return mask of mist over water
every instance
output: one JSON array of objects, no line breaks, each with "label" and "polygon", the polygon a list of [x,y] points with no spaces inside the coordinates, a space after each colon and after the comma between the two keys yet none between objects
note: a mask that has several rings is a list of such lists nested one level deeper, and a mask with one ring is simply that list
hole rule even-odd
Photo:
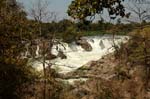
[{"label": "mist over water", "polygon": [[[57,58],[53,60],[49,61],[54,64],[52,67],[53,68],[58,72],[61,73],[67,73],[75,70],[82,66],[91,61],[95,61],[101,58],[101,57],[110,53],[113,53],[115,50],[113,46],[116,45],[119,47],[120,44],[123,43],[127,42],[129,38],[128,36],[115,36],[113,39],[113,36],[109,35],[106,35],[102,36],[96,36],[82,37],[91,45],[92,49],[91,51],[87,51],[84,49],[79,45],[78,45],[74,42],[67,44],[62,42],[62,44],[54,45],[53,48],[52,53],[55,55],[59,54],[58,53],[58,51],[62,51],[66,56],[67,58],[65,59]],[[34,64],[38,70],[42,70],[42,64],[38,62],[34,62]],[[47,62],[49,62],[48,59]]]}]

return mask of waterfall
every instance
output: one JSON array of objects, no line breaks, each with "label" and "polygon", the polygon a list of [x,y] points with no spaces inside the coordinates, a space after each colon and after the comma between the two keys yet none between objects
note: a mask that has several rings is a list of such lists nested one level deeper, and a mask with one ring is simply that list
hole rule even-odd
[{"label": "waterfall", "polygon": [[[71,71],[73,71],[90,61],[94,60],[94,61],[99,59],[103,56],[113,52],[116,50],[113,48],[114,44],[118,46],[122,43],[124,43],[128,41],[129,37],[127,36],[115,36],[114,40],[113,41],[113,36],[90,36],[88,37],[84,37],[88,43],[92,46],[92,50],[91,51],[87,51],[84,49],[79,45],[78,45],[74,42],[73,42],[69,44],[65,43],[59,44],[54,45],[52,49],[52,53],[55,55],[57,55],[59,51],[61,51],[68,57],[65,59],[57,58],[53,60],[51,60],[51,63],[55,64],[51,67],[55,69],[60,73],[67,73]],[[40,70],[42,69],[42,64],[36,61],[34,65]]]},{"label": "waterfall", "polygon": [[39,53],[40,48],[38,44],[37,46],[36,52],[36,56],[37,56],[41,55]]}]

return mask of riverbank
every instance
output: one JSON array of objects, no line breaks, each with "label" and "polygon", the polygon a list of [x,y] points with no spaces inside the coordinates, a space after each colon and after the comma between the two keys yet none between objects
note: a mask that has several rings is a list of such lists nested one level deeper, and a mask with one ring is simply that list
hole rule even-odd
[{"label": "riverbank", "polygon": [[[65,75],[61,76],[64,79],[76,79],[85,78],[88,80],[77,80],[71,85],[72,87],[72,89],[69,88],[67,91],[68,93],[67,98],[61,98],[64,99],[68,99],[73,96],[79,98],[72,98],[75,99],[134,99],[132,98],[139,99],[145,99],[143,98],[149,99],[150,97],[150,92],[149,90],[145,90],[144,71],[144,70],[143,66],[138,66],[132,67],[130,63],[126,64],[127,65],[120,63],[120,60],[115,58],[114,54],[110,54],[105,56],[101,59],[96,61],[92,61],[83,66],[77,70],[73,72],[71,72]],[[148,85],[147,88],[149,88]]]}]

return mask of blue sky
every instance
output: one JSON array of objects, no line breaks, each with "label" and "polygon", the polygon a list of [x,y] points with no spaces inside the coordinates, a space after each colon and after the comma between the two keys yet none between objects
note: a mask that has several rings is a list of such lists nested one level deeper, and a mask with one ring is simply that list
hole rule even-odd
[{"label": "blue sky", "polygon": [[[69,17],[66,12],[67,12],[68,7],[72,0],[46,0],[50,3],[48,9],[49,7],[49,11],[54,12],[56,12],[57,16],[57,20],[60,20],[65,18],[69,18]],[[27,9],[27,11],[32,8],[32,6],[34,3],[35,2],[39,0],[16,0],[19,2],[23,4],[25,8],[26,11]],[[107,20],[105,21],[109,21],[110,20],[108,14],[106,12],[108,11],[104,11],[104,14],[101,16]],[[95,20],[96,22],[99,18],[99,16],[96,16],[96,20]]]},{"label": "blue sky", "polygon": [[[66,11],[67,11],[68,6],[71,2],[73,0],[46,0],[50,3],[49,6],[49,10],[52,11],[56,12],[58,16],[57,15],[58,19],[68,18]],[[32,7],[33,3],[37,1],[38,0],[16,0],[21,3],[22,3],[26,10],[30,9]]]}]

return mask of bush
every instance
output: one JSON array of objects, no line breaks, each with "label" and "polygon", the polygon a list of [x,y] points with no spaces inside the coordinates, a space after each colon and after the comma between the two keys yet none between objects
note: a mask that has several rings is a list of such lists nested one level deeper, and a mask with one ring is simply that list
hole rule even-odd
[{"label": "bush", "polygon": [[22,88],[22,85],[26,83],[28,83],[32,81],[36,78],[36,75],[34,75],[33,70],[30,66],[25,66],[27,65],[21,62],[18,64],[9,63],[1,62],[0,65],[0,80],[1,78],[0,83],[0,99],[20,99],[23,95],[24,93],[22,92],[24,88]]}]

